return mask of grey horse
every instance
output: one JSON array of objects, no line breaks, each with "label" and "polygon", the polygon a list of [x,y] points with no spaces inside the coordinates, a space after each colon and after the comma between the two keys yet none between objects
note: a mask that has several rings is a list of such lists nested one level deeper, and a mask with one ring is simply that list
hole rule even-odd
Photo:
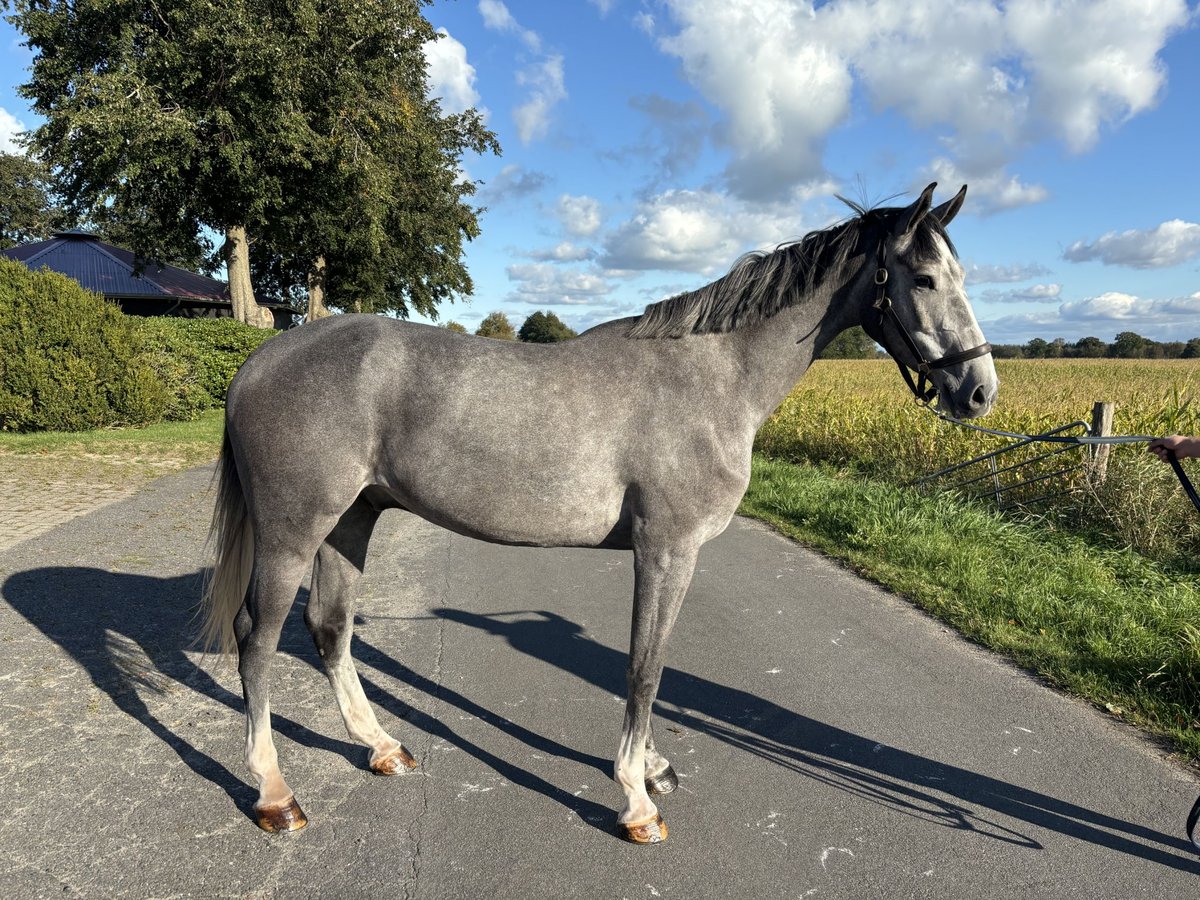
[{"label": "grey horse", "polygon": [[369,748],[370,769],[392,775],[418,765],[400,743],[381,728],[362,690],[350,653],[355,592],[373,527],[384,509],[404,509],[460,534],[501,544],[631,549],[635,576],[627,703],[614,772],[626,800],[617,817],[617,834],[635,843],[657,843],[668,834],[651,794],[669,793],[677,784],[675,773],[653,742],[651,711],[663,668],[666,643],[692,576],[700,546],[725,530],[749,481],[754,434],[834,336],[858,323],[893,353],[910,385],[909,367],[920,372],[920,393],[957,418],[977,417],[989,411],[998,390],[994,366],[963,289],[963,272],[945,228],[961,207],[967,188],[934,209],[932,183],[911,206],[871,210],[775,250],[743,257],[726,276],[696,291],[650,305],[642,316],[604,323],[567,342],[540,346],[498,341],[367,315],[334,316],[281,335],[254,352],[230,385],[213,531],[217,559],[204,594],[204,639],[226,653],[237,651],[247,714],[246,761],[259,790],[255,810],[259,826],[270,831],[301,829],[307,821],[279,768],[270,725],[269,672],[285,619],[309,567],[313,575],[305,616],[351,738]]}]

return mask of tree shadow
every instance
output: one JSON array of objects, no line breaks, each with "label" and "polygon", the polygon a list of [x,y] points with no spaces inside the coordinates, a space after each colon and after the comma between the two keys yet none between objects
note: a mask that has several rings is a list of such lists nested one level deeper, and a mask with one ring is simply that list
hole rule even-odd
[{"label": "tree shadow", "polygon": [[[995,840],[1040,850],[1037,840],[1004,826],[990,816],[996,814],[1183,871],[1200,873],[1190,842],[1040,792],[882,744],[871,739],[807,717],[751,693],[667,667],[662,678],[655,712],[663,718],[740,748],[795,773],[916,818],[950,828],[979,833]],[[605,646],[586,636],[581,626],[550,611],[480,614],[439,607],[432,614],[503,639],[513,648],[585,680],[610,693],[623,695],[626,654]],[[380,651],[368,648],[373,661]]]}]

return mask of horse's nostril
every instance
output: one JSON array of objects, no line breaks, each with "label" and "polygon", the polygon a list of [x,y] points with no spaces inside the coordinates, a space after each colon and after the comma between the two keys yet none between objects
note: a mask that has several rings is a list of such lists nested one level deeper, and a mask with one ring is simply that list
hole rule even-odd
[{"label": "horse's nostril", "polygon": [[983,386],[978,386],[971,396],[971,405],[976,408],[986,405],[987,401],[986,392]]}]

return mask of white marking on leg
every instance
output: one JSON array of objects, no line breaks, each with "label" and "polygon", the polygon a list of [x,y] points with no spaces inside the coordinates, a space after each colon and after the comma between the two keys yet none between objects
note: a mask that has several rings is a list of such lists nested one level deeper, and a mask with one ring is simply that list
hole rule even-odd
[{"label": "white marking on leg", "polygon": [[247,767],[257,782],[259,791],[258,806],[280,806],[292,796],[292,792],[285,782],[279,769],[277,752],[272,739],[269,704],[265,704],[261,722],[254,714],[253,709],[248,709],[246,717],[246,761]]},{"label": "white marking on leg", "polygon": [[639,823],[654,819],[658,814],[658,809],[650,799],[645,787],[645,750],[643,741],[634,741],[631,734],[622,734],[622,739],[615,766],[615,779],[623,788],[626,798],[626,805],[618,817],[618,822],[624,824],[632,822]]}]

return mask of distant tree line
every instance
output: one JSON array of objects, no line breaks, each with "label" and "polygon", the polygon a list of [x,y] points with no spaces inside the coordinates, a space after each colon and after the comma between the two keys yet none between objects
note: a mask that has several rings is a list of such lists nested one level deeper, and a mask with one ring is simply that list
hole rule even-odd
[{"label": "distant tree line", "polygon": [[[564,341],[577,336],[576,332],[559,319],[553,312],[536,311],[526,318],[518,331],[503,312],[496,311],[485,317],[475,331],[475,335],[503,340],[516,340],[529,343],[550,343]],[[467,329],[458,322],[451,321],[444,324],[447,329],[461,333],[467,333]]]},{"label": "distant tree line", "polygon": [[1116,335],[1113,343],[1107,343],[1094,336],[1085,337],[1073,342],[1060,338],[1049,341],[1037,337],[1024,344],[993,344],[993,352],[996,358],[1022,359],[1069,358],[1181,359],[1200,359],[1200,337],[1194,337],[1189,340],[1159,342],[1130,331],[1125,331]]},{"label": "distant tree line", "polygon": [[[1189,340],[1158,342],[1129,330],[1116,335],[1112,343],[1107,343],[1094,336],[1085,337],[1073,342],[1058,338],[1049,341],[1037,337],[1023,344],[992,344],[995,358],[1012,359],[1083,358],[1171,359],[1200,359],[1200,337],[1194,337]],[[872,359],[883,355],[878,346],[861,328],[856,326],[838,335],[822,352],[820,359]]]}]

